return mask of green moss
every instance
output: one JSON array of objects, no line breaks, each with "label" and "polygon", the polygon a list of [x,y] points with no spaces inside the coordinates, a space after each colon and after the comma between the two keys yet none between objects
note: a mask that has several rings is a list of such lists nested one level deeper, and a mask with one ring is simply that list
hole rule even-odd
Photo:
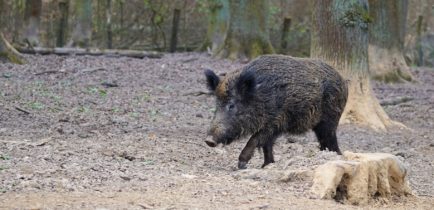
[{"label": "green moss", "polygon": [[13,53],[1,52],[0,53],[0,57],[7,58],[5,59],[11,62],[11,63],[20,64],[20,65],[25,63],[22,59],[17,56],[12,54]]},{"label": "green moss", "polygon": [[358,26],[363,29],[367,30],[368,28],[368,23],[371,23],[373,19],[370,15],[368,10],[367,7],[365,7],[352,1],[348,1],[341,5],[338,3],[343,3],[340,1],[336,1],[334,7],[335,5],[334,10],[339,12],[338,19],[340,23],[341,24],[346,27],[353,27]]},{"label": "green moss", "polygon": [[253,41],[250,51],[249,56],[250,58],[254,58],[262,54],[263,54],[263,49],[261,43],[259,41],[255,41],[254,43]]}]

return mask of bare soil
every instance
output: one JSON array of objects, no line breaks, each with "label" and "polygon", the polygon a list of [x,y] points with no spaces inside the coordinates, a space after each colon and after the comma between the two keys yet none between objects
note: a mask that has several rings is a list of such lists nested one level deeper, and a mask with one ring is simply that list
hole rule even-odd
[{"label": "bare soil", "polygon": [[237,158],[246,138],[226,147],[209,148],[203,141],[214,110],[214,99],[206,93],[203,69],[210,68],[222,73],[241,67],[243,63],[226,60],[215,60],[204,54],[183,53],[167,55],[160,59],[144,59],[74,56],[25,56],[30,61],[27,65],[0,64],[0,209],[231,209],[347,209],[351,208],[390,209],[432,209],[434,199],[434,70],[427,68],[412,68],[412,73],[417,77],[418,82],[389,85],[374,83],[374,90],[384,108],[391,118],[405,124],[409,129],[392,129],[385,133],[375,132],[366,128],[346,124],[339,127],[338,136],[341,149],[356,152],[386,152],[400,156],[409,167],[408,177],[415,196],[405,197],[394,197],[389,202],[373,201],[366,207],[351,206],[332,201],[319,200],[310,194],[311,179],[302,171],[314,168],[329,160],[341,159],[335,153],[319,151],[315,136],[311,133],[299,136],[282,136],[274,147],[276,163],[261,169],[262,159],[261,153],[257,152],[246,170],[236,170]]}]

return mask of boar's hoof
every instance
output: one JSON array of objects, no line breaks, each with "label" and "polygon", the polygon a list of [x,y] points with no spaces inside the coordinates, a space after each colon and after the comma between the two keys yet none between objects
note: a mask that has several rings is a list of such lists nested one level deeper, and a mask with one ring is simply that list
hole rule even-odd
[{"label": "boar's hoof", "polygon": [[243,161],[239,161],[238,164],[238,169],[247,169],[247,162]]},{"label": "boar's hoof", "polygon": [[260,167],[263,168],[271,163],[274,163],[274,161],[270,161],[272,162],[264,162],[264,164]]},{"label": "boar's hoof", "polygon": [[216,147],[217,145],[218,144],[213,141],[206,140],[205,143],[210,147]]}]

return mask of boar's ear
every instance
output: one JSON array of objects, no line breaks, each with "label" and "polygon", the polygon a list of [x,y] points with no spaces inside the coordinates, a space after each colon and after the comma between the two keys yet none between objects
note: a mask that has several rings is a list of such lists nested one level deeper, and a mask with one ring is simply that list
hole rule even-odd
[{"label": "boar's ear", "polygon": [[244,100],[248,100],[252,98],[253,97],[255,93],[256,79],[253,71],[245,71],[243,72],[242,72],[236,84],[236,88],[238,92]]},{"label": "boar's ear", "polygon": [[204,71],[205,77],[206,75],[208,89],[212,91],[215,91],[220,81],[219,77],[211,70],[207,69]]}]

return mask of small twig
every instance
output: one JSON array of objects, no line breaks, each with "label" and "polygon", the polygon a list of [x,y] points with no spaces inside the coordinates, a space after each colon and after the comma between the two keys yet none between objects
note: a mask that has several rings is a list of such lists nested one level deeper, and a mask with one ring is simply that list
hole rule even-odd
[{"label": "small twig", "polygon": [[137,205],[144,209],[153,209],[154,207],[145,203],[141,203],[137,204]]},{"label": "small twig", "polygon": [[414,98],[410,97],[398,97],[398,98],[390,100],[391,101],[384,101],[379,104],[382,106],[392,106],[396,105],[410,101],[414,100]]},{"label": "small twig", "polygon": [[50,71],[45,71],[33,74],[36,75],[48,74],[61,73],[67,73],[65,72],[54,70],[48,70]]},{"label": "small twig", "polygon": [[15,109],[22,112],[26,114],[32,114],[30,112],[17,106],[15,106]]},{"label": "small twig", "polygon": [[108,82],[104,82],[100,84],[103,86],[109,88],[114,87],[118,87],[119,85],[117,83],[113,82],[114,83]]},{"label": "small twig", "polygon": [[90,68],[84,69],[75,73],[74,75],[76,76],[83,73],[89,73],[97,71],[106,71],[107,69],[103,67],[96,67],[94,68]]},{"label": "small twig", "polygon": [[98,71],[103,71],[107,70],[106,68],[102,67],[98,67],[94,68],[90,68],[81,70],[80,73],[88,73]]},{"label": "small twig", "polygon": [[185,141],[181,140],[178,140],[183,143],[192,144],[206,148],[210,148],[207,146],[205,145],[207,144],[202,143],[202,144],[194,142]]},{"label": "small twig", "polygon": [[184,60],[180,61],[183,63],[188,63],[199,59],[197,58],[192,58]]},{"label": "small twig", "polygon": [[197,92],[192,92],[184,94],[183,96],[187,96],[192,95],[193,96],[208,95],[212,95],[212,94],[208,92],[199,91]]}]

